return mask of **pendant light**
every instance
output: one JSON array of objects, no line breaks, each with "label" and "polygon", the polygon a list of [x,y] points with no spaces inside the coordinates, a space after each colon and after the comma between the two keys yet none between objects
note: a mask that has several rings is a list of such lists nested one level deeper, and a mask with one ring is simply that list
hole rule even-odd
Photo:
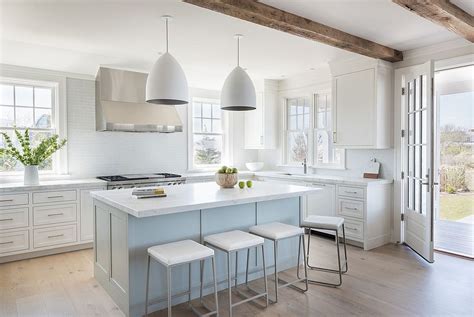
[{"label": "pendant light", "polygon": [[175,58],[168,52],[169,44],[168,23],[173,17],[166,15],[161,18],[165,20],[166,28],[166,52],[154,64],[148,76],[146,84],[146,102],[151,103],[169,105],[176,105],[187,104],[189,101],[187,80],[183,70]]},{"label": "pendant light", "polygon": [[255,88],[252,81],[244,69],[240,65],[240,40],[243,36],[240,34],[236,34],[235,37],[237,40],[237,65],[228,76],[225,81],[221,93],[221,109],[231,111],[247,111],[256,109],[256,95]]}]

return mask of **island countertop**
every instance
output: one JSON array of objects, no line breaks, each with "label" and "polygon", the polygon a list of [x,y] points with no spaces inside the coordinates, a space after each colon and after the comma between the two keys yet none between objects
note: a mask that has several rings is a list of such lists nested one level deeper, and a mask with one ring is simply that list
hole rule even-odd
[{"label": "island countertop", "polygon": [[153,198],[137,199],[132,196],[132,189],[113,190],[92,192],[91,196],[95,199],[138,218],[162,215],[183,212],[194,210],[205,209],[263,201],[296,197],[313,193],[321,189],[294,185],[253,181],[253,188],[247,188],[241,189],[237,186],[234,188],[221,188],[214,182],[187,184],[164,187],[167,197],[157,198]]}]

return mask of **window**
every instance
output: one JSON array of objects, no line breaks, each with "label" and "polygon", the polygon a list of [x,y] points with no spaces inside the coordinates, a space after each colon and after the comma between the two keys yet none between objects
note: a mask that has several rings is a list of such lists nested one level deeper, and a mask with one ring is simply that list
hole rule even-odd
[{"label": "window", "polygon": [[332,118],[331,95],[330,93],[314,94],[314,100],[316,111],[316,125],[314,131],[314,167],[344,167],[344,150],[339,148],[334,148],[333,143]]},{"label": "window", "polygon": [[224,159],[224,141],[222,112],[218,100],[193,99],[192,108],[192,119],[191,123],[192,139],[192,161],[190,165],[191,169],[200,169],[214,167],[223,163]]},{"label": "window", "polygon": [[287,129],[286,133],[287,157],[287,164],[294,165],[301,163],[304,159],[308,159],[308,139],[310,135],[312,122],[311,117],[311,107],[309,98],[294,98],[290,99],[287,99]]},{"label": "window", "polygon": [[[14,135],[15,126],[23,134],[26,128],[30,128],[30,139],[33,146],[38,144],[42,139],[53,134],[57,133],[55,123],[56,90],[53,85],[30,83],[23,81],[0,81],[0,131],[5,132],[10,136],[15,143],[18,139]],[[0,172],[4,173],[22,171],[24,166],[13,158],[6,156],[0,156]],[[39,169],[45,171],[54,171],[57,164],[57,154],[42,164]],[[0,136],[0,146],[4,148],[4,140]]]},{"label": "window", "polygon": [[330,93],[313,94],[313,103],[309,97],[299,97],[286,99],[286,140],[285,163],[289,165],[300,165],[305,158],[310,166],[312,161],[312,167],[340,168],[344,166],[344,150],[334,148],[332,138],[332,118],[331,97]]}]

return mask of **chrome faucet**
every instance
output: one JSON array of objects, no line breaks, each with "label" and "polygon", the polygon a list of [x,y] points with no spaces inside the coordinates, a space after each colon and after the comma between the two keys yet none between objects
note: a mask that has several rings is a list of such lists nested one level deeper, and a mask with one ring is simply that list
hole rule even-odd
[{"label": "chrome faucet", "polygon": [[307,160],[305,157],[302,164],[303,166],[303,170],[304,174],[307,174]]}]

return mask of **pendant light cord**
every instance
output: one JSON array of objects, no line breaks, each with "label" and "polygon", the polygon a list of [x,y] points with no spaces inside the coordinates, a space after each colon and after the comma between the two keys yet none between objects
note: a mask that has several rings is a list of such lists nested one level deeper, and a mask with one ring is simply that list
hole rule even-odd
[{"label": "pendant light cord", "polygon": [[237,36],[237,65],[239,68],[240,64],[240,36]]},{"label": "pendant light cord", "polygon": [[169,46],[169,26],[168,28],[169,19],[167,18],[165,19],[166,31],[166,51],[168,54]]}]

